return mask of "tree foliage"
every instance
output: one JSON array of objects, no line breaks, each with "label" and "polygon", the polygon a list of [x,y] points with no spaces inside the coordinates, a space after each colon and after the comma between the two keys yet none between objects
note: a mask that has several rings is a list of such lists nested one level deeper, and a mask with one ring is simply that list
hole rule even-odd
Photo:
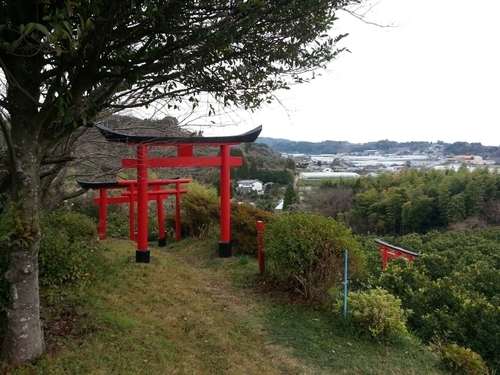
[{"label": "tree foliage", "polygon": [[424,341],[429,342],[437,337],[450,340],[461,346],[469,348],[480,354],[492,369],[500,369],[498,354],[500,347],[500,337],[495,329],[500,323],[500,231],[498,227],[478,230],[463,230],[441,234],[435,231],[422,235],[414,234],[397,238],[385,238],[392,244],[419,253],[419,257],[412,262],[407,262],[400,260],[392,260],[387,269],[382,272],[375,283],[401,299],[403,308],[414,311],[408,318],[408,324],[412,331]]},{"label": "tree foliage", "polygon": [[283,210],[285,211],[292,205],[298,202],[298,194],[294,187],[293,183],[289,184],[285,192],[283,204]]},{"label": "tree foliage", "polygon": [[[362,337],[377,341],[389,341],[400,335],[407,334],[406,321],[407,312],[401,308],[401,301],[383,289],[379,288],[375,288],[365,291],[357,291],[348,295],[348,300],[349,322],[356,334]],[[338,300],[335,305],[337,314],[342,311],[344,300]]]},{"label": "tree foliage", "polygon": [[331,217],[336,220],[342,221],[341,214],[348,211],[352,203],[354,193],[351,188],[343,187],[338,187],[334,188],[323,188],[312,190],[308,196],[309,208],[314,212],[327,217]]},{"label": "tree foliage", "polygon": [[335,44],[344,36],[330,37],[327,32],[336,20],[335,10],[349,4],[348,0],[275,1],[251,0],[222,1],[216,0],[191,1],[163,0],[76,0],[4,0],[0,8],[0,63],[6,88],[0,94],[0,126],[6,147],[0,177],[0,184],[7,187],[16,206],[16,216],[20,225],[19,236],[30,239],[29,244],[14,237],[10,251],[10,264],[6,275],[16,301],[10,301],[8,328],[3,354],[9,360],[19,362],[31,360],[43,352],[44,348],[39,312],[37,256],[42,233],[38,224],[43,194],[41,181],[47,172],[58,174],[58,168],[72,158],[70,143],[95,122],[99,114],[148,105],[162,98],[168,108],[175,109],[185,102],[196,108],[199,94],[207,93],[224,106],[234,105],[251,110],[272,99],[272,92],[308,80],[303,74],[325,65],[340,53]]},{"label": "tree foliage", "polygon": [[498,207],[500,200],[500,173],[484,168],[477,168],[471,172],[462,167],[458,172],[450,171],[424,170],[409,169],[393,175],[385,174],[375,177],[363,177],[356,179],[346,179],[322,185],[322,189],[311,194],[308,202],[309,210],[315,210],[319,203],[318,197],[334,196],[337,189],[352,189],[354,193],[352,203],[342,208],[342,214],[348,224],[358,233],[370,233],[390,235],[401,235],[409,233],[424,233],[434,229],[443,229],[472,218],[480,218],[476,223],[482,222],[493,225],[498,225],[500,218]]}]

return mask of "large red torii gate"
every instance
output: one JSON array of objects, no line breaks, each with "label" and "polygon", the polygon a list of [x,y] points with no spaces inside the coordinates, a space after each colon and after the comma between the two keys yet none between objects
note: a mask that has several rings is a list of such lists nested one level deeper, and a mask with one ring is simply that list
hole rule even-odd
[{"label": "large red torii gate", "polygon": [[[147,209],[148,201],[148,168],[171,167],[202,167],[215,166],[220,167],[220,228],[219,257],[224,258],[231,257],[232,253],[230,234],[230,167],[242,166],[242,157],[230,156],[229,148],[233,145],[238,145],[244,142],[254,142],[262,130],[262,125],[244,134],[232,136],[198,137],[167,137],[130,135],[118,132],[100,124],[96,126],[107,141],[123,143],[137,147],[137,159],[122,159],[123,168],[137,168],[137,200],[138,218],[137,239],[136,262],[145,263],[150,263],[150,251],[148,247],[148,235],[147,231],[148,225]],[[176,157],[148,158],[148,146],[168,146],[178,148]],[[197,156],[192,155],[194,146],[220,146],[220,155],[215,157]]]}]

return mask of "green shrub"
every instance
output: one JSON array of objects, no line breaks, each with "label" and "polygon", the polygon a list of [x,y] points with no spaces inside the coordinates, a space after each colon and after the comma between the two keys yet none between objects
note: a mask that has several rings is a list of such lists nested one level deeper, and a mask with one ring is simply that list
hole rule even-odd
[{"label": "green shrub", "polygon": [[108,212],[107,216],[106,225],[106,233],[107,237],[122,238],[128,238],[130,233],[129,234],[130,229],[129,218],[128,216],[120,212]]},{"label": "green shrub", "polygon": [[[191,193],[191,191],[182,198],[181,209],[181,237],[205,237],[219,235],[220,221],[220,203],[218,198],[213,196],[211,190],[205,191],[197,189]],[[256,223],[259,220],[269,223],[273,222],[276,218],[274,214],[245,204],[240,205],[236,204],[231,204],[231,240],[235,254],[257,255],[257,242]],[[175,215],[169,213],[165,218],[166,227],[175,228]]]},{"label": "green shrub", "polygon": [[40,291],[41,296],[51,300],[62,298],[68,287],[81,287],[91,280],[97,260],[97,233],[95,223],[86,215],[66,212],[54,212],[45,216],[41,220],[42,237],[39,257]]},{"label": "green shrub", "polygon": [[182,198],[181,208],[183,212],[182,216],[183,232],[186,236],[203,237],[211,235],[215,229],[220,225],[220,207],[219,200],[205,193],[190,192]]},{"label": "green shrub", "polygon": [[257,221],[263,221],[266,225],[270,224],[276,220],[276,216],[274,214],[247,204],[231,204],[231,242],[232,242],[235,254],[243,254],[257,256],[257,230],[256,232]]},{"label": "green shrub", "polygon": [[344,255],[345,249],[349,249],[349,276],[353,277],[362,273],[364,263],[358,243],[347,228],[342,224],[330,218],[301,212],[293,214],[283,214],[274,222],[266,226],[263,237],[266,257],[266,268],[269,274],[276,277],[286,289],[302,294],[305,298],[318,303],[323,303],[328,297],[328,290],[343,282],[344,266]]},{"label": "green shrub", "polygon": [[[366,291],[362,291],[348,294],[348,317],[355,332],[362,337],[366,337],[378,341],[385,341],[390,339],[399,334],[403,334],[407,332],[406,325],[406,312],[402,309],[400,300],[385,290],[380,288],[377,288]],[[336,302],[336,312],[341,311],[342,301]]]},{"label": "green shrub", "polygon": [[[467,347],[481,355],[491,369],[500,371],[500,337],[496,329],[491,328],[500,326],[500,228],[492,228],[480,230],[464,230],[457,232],[440,234],[435,232],[420,236],[420,244],[414,239],[418,236],[412,235],[413,246],[411,250],[420,253],[420,257],[411,262],[406,262],[395,259],[391,260],[387,269],[382,272],[373,284],[383,288],[401,299],[403,308],[412,310],[413,314],[408,317],[408,326],[423,342],[429,342],[437,334],[445,332],[459,346]],[[405,237],[387,241],[401,247],[405,241]]]},{"label": "green shrub", "polygon": [[468,348],[461,347],[456,344],[444,344],[441,340],[437,339],[430,347],[431,350],[437,353],[442,363],[450,370],[452,374],[461,375],[488,375],[489,373],[488,367],[482,357],[477,353]]},{"label": "green shrub", "polygon": [[[213,195],[211,190],[204,191],[198,188],[193,191],[191,191],[182,198],[181,231],[182,236],[206,237],[218,234],[220,226],[220,202],[218,198]],[[257,251],[257,245],[256,222],[259,220],[270,223],[275,220],[275,215],[249,205],[245,205],[231,204],[231,241],[236,254],[256,255]],[[166,219],[168,226],[175,227],[175,216],[169,214]]]},{"label": "green shrub", "polygon": [[94,193],[89,193],[79,196],[68,201],[65,201],[59,205],[71,212],[83,214],[89,217],[97,223],[99,220],[99,205],[96,205],[93,201],[93,196],[98,196],[98,193],[92,192]]},{"label": "green shrub", "polygon": [[[40,293],[43,298],[50,300],[60,299],[65,293],[67,288],[84,286],[91,279],[97,259],[96,250],[97,234],[95,222],[86,215],[64,211],[55,211],[44,216],[40,219],[42,234],[42,238],[40,243],[39,264],[39,273]],[[1,277],[0,286],[0,309],[5,309],[8,304],[8,293],[9,287],[5,279]],[[4,244],[0,248],[0,273],[4,274],[8,266],[8,250]],[[8,224],[5,220],[1,220],[0,227],[4,230]]]},{"label": "green shrub", "polygon": [[151,210],[148,217],[148,241],[157,241],[159,233],[158,228],[158,215],[157,210],[155,205],[155,208],[152,213]]}]

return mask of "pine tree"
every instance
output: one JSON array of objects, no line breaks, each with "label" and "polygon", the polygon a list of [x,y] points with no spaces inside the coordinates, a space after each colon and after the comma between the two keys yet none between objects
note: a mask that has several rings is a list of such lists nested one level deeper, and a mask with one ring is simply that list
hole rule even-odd
[{"label": "pine tree", "polygon": [[289,206],[297,202],[298,197],[293,185],[294,184],[289,184],[285,192],[284,200],[283,205],[283,211],[287,210]]}]

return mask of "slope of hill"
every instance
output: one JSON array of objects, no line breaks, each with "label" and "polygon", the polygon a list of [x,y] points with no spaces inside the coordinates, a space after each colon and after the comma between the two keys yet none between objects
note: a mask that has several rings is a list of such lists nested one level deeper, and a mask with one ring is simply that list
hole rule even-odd
[{"label": "slope of hill", "polygon": [[225,374],[230,375],[253,374],[257,375],[276,374],[286,375],[317,374],[395,374],[436,375],[445,373],[437,370],[435,358],[415,342],[384,344],[360,341],[346,333],[342,325],[332,321],[332,316],[285,303],[273,295],[259,293],[256,288],[257,268],[256,261],[245,258],[234,258],[223,260],[214,257],[215,242],[190,239],[171,245],[169,250],[152,248],[153,264],[137,264],[130,259],[135,250],[135,244],[129,241],[108,240],[103,244],[101,269],[97,279],[86,288],[68,297],[64,303],[44,308],[45,331],[50,334],[48,345],[49,353],[33,364],[0,367],[0,371],[14,375],[49,374]]}]

